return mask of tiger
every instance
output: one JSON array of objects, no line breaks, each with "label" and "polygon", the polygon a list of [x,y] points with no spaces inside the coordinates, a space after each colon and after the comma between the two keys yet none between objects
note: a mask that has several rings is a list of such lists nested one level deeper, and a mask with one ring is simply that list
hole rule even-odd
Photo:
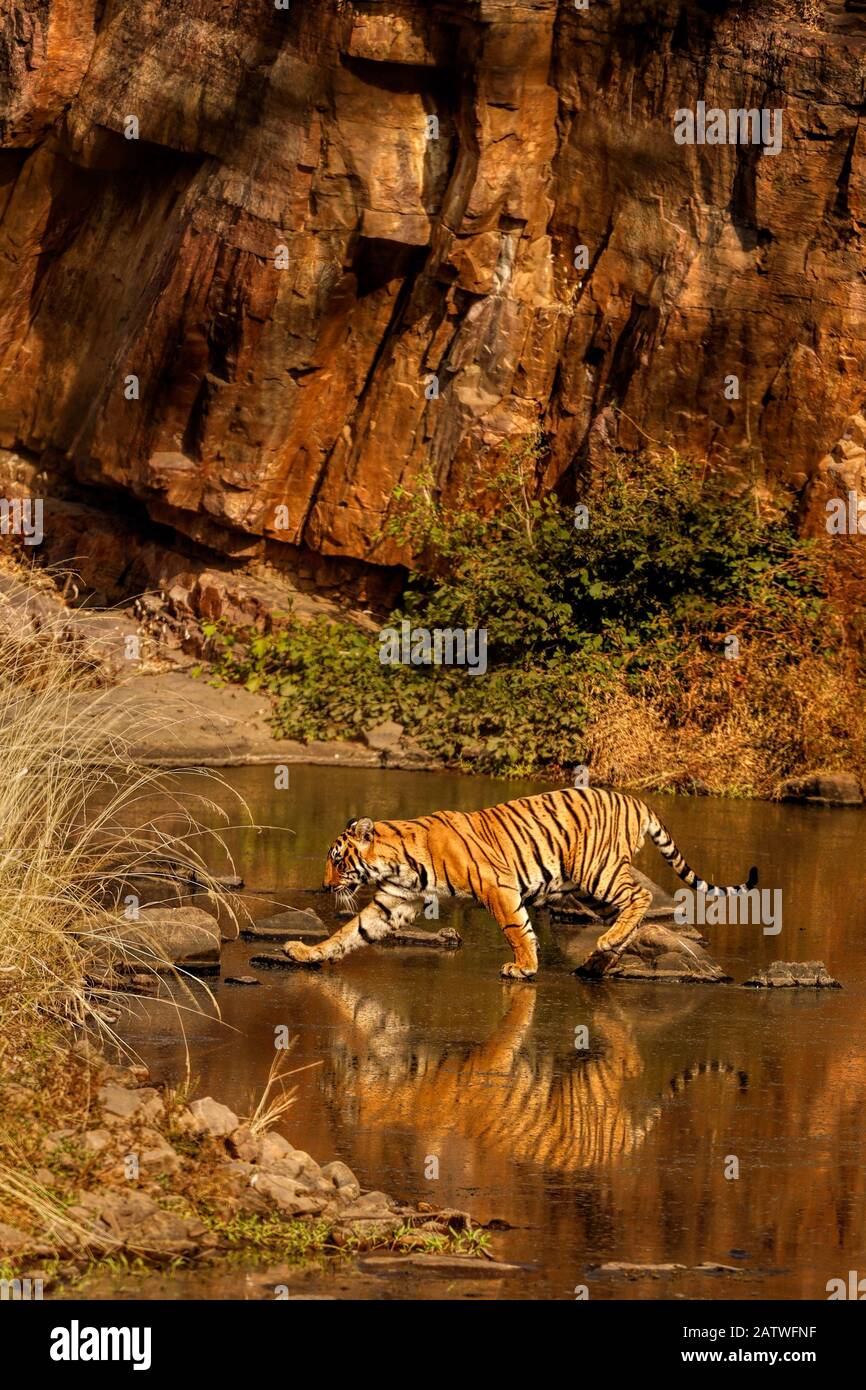
[{"label": "tiger", "polygon": [[499,972],[504,980],[534,980],[538,969],[538,944],[527,909],[542,906],[549,897],[568,891],[584,892],[617,913],[581,970],[588,974],[603,974],[622,954],[652,902],[652,894],[633,876],[631,864],[648,834],[674,872],[696,892],[732,896],[753,889],[758,879],[754,866],[743,884],[721,888],[698,877],[653,811],[637,797],[607,788],[586,787],[523,797],[474,812],[440,811],[411,820],[352,819],[329,848],[322,886],[337,893],[338,904],[353,911],[359,890],[367,884],[374,889],[372,900],[344,926],[315,946],[290,940],[283,947],[290,962],[309,966],[337,960],[365,945],[381,941],[409,925],[430,895],[474,899],[494,916],[513,954]]}]

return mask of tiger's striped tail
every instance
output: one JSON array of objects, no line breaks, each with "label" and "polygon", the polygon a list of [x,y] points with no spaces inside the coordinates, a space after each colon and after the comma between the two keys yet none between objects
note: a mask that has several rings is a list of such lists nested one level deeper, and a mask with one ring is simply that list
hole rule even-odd
[{"label": "tiger's striped tail", "polygon": [[751,867],[746,882],[735,886],[722,886],[711,884],[699,877],[690,867],[667,830],[654,814],[650,813],[646,828],[646,832],[655,844],[662,856],[670,865],[679,878],[695,891],[700,893],[731,897],[755,888],[758,881],[758,871],[756,866]]}]

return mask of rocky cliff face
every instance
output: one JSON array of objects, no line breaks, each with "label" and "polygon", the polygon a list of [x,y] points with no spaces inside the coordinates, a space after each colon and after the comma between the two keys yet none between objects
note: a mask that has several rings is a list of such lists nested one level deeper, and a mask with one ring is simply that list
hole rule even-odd
[{"label": "rocky cliff face", "polygon": [[[866,129],[861,121],[866,53],[864,5],[706,0],[460,0],[245,0],[21,0],[0,42],[0,445],[84,483],[119,489],[143,502],[152,517],[226,555],[298,553],[389,563],[396,554],[376,537],[394,486],[431,471],[446,492],[469,474],[480,451],[542,427],[552,440],[547,487],[578,473],[597,441],[669,443],[718,467],[778,476],[800,491],[841,446],[852,478],[862,474],[861,445],[845,446],[846,422],[862,407],[866,372]],[[673,113],[702,101],[709,107],[782,110],[783,147],[773,156],[750,144],[677,145]]]}]

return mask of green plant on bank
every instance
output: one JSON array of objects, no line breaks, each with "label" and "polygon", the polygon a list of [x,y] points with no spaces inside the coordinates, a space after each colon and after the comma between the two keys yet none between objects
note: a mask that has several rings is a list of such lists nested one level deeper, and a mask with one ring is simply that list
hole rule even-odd
[{"label": "green plant on bank", "polygon": [[490,1235],[478,1226],[459,1231],[449,1228],[447,1232],[430,1231],[422,1230],[410,1223],[406,1223],[397,1228],[388,1242],[389,1248],[400,1249],[410,1249],[416,1253],[440,1254],[444,1253],[467,1256],[487,1256],[490,1244]]},{"label": "green plant on bank", "polygon": [[288,1260],[300,1260],[326,1251],[331,1225],[326,1221],[308,1221],[287,1219],[278,1215],[266,1215],[237,1213],[227,1217],[214,1207],[200,1213],[202,1221],[212,1233],[220,1236],[227,1246],[248,1253],[266,1254]]},{"label": "green plant on bank", "polygon": [[[484,628],[487,633],[489,670],[481,677],[459,667],[382,666],[378,638],[348,621],[303,623],[290,615],[257,636],[217,624],[206,628],[218,678],[276,695],[275,732],[300,739],[356,738],[364,728],[390,718],[400,723],[431,753],[454,765],[501,775],[555,773],[583,761],[612,783],[664,788],[700,781],[727,794],[767,794],[781,777],[819,763],[863,759],[863,656],[828,597],[828,550],[797,536],[790,499],[759,506],[753,488],[732,496],[717,478],[668,450],[634,459],[612,454],[588,479],[579,501],[589,521],[555,495],[538,496],[546,443],[537,434],[511,447],[454,500],[444,503],[428,478],[412,492],[399,488],[384,533],[413,556],[404,594],[386,625],[447,629]],[[736,660],[724,659],[732,636],[740,646]]]}]

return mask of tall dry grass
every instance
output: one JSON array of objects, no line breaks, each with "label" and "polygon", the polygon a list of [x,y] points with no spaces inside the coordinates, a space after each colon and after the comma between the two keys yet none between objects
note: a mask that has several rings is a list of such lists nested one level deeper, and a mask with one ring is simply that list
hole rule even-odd
[{"label": "tall dry grass", "polygon": [[[25,576],[10,602],[7,590],[0,605],[0,1038],[16,1048],[48,1022],[88,1024],[103,1032],[111,1030],[91,981],[105,974],[106,965],[127,953],[122,912],[115,906],[118,882],[131,878],[195,877],[203,889],[232,909],[203,861],[208,837],[216,834],[201,822],[224,819],[224,810],[206,791],[193,796],[169,775],[141,765],[130,756],[131,738],[141,736],[143,724],[161,722],[159,711],[140,708],[135,716],[112,700],[111,689],[100,688],[92,663],[69,637],[68,623],[40,598],[41,579]],[[156,944],[138,944],[137,969],[165,968]],[[219,781],[214,773],[200,772],[202,778]]]},{"label": "tall dry grass", "polygon": [[776,651],[746,645],[739,660],[726,662],[714,654],[695,649],[674,673],[647,680],[640,694],[628,690],[624,681],[598,701],[583,738],[584,755],[598,780],[629,789],[650,791],[702,789],[714,795],[777,798],[786,779],[808,771],[853,772],[866,786],[866,711],[860,674],[806,652],[793,661]]}]

